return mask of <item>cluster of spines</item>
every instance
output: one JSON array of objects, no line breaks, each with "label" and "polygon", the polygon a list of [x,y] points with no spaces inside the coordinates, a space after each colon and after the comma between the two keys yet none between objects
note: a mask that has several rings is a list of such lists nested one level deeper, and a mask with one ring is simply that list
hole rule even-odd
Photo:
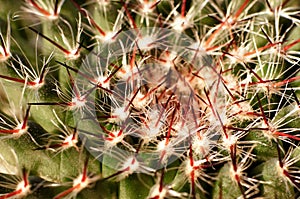
[{"label": "cluster of spines", "polygon": [[[120,181],[134,173],[143,173],[154,177],[155,182],[149,192],[148,198],[185,197],[195,198],[212,195],[205,191],[211,184],[214,197],[229,194],[226,186],[222,182],[222,169],[226,168],[230,179],[239,191],[233,197],[249,198],[263,194],[260,185],[272,187],[272,179],[266,180],[261,176],[257,177],[247,173],[257,165],[263,155],[255,148],[276,145],[278,159],[275,165],[277,177],[284,180],[286,188],[300,190],[298,166],[299,158],[292,156],[298,148],[300,138],[297,132],[299,128],[295,123],[299,114],[299,102],[297,96],[299,52],[293,49],[300,42],[299,38],[291,41],[288,40],[289,32],[299,26],[299,7],[289,7],[289,0],[274,5],[269,1],[229,1],[225,12],[220,3],[205,1],[122,1],[118,2],[106,1],[96,1],[86,5],[81,5],[75,1],[51,1],[29,0],[24,2],[24,6],[20,16],[34,16],[40,18],[40,24],[29,29],[43,40],[52,44],[56,51],[36,69],[30,63],[19,58],[10,46],[10,26],[8,26],[6,40],[1,32],[0,61],[14,72],[14,75],[1,74],[1,79],[21,85],[23,95],[30,89],[38,93],[44,85],[44,81],[51,73],[49,66],[52,59],[56,59],[58,70],[65,71],[67,83],[56,82],[57,102],[23,97],[20,107],[22,114],[17,116],[14,104],[8,103],[11,110],[2,113],[0,133],[3,139],[17,138],[30,131],[28,123],[32,106],[60,106],[63,113],[71,112],[80,117],[76,124],[64,124],[53,110],[53,123],[62,134],[49,136],[49,142],[42,146],[31,137],[39,150],[65,151],[74,146],[78,151],[86,149],[77,145],[91,141],[86,146],[100,161],[106,156],[121,162],[114,167],[117,171],[109,176],[102,176],[95,170],[96,177],[87,175],[87,160],[81,173],[71,187],[54,198],[74,197],[83,189],[96,181],[116,180]],[[21,180],[12,193],[3,194],[0,198],[22,197],[29,194],[28,172],[23,169]],[[60,13],[67,2],[79,13],[74,36],[71,23]],[[115,26],[108,28],[95,18],[93,11],[89,11],[90,4],[97,7],[109,23],[114,22]],[[173,169],[172,162],[179,159],[177,178],[167,184],[164,180],[165,173]],[[57,35],[49,36],[38,27],[60,22],[64,25],[57,27]],[[188,34],[194,42],[182,51],[182,35]],[[287,33],[280,29],[280,22],[283,18],[288,21]],[[115,18],[111,19],[107,13],[116,6],[119,10]],[[212,20],[216,25],[211,27],[204,20]],[[140,154],[147,154],[151,161],[146,161]],[[252,139],[257,134],[263,137],[260,141]],[[86,123],[98,128],[84,129]],[[122,32],[127,32],[130,38],[124,38]],[[260,6],[261,10],[253,12],[255,6]],[[79,142],[78,131],[82,136],[83,142]],[[177,181],[184,181],[178,189]],[[69,33],[64,33],[66,27],[70,28]],[[80,59],[87,55],[89,59]],[[271,16],[274,22],[268,21]],[[81,68],[77,65],[82,62]],[[181,192],[181,188],[187,192]]]}]

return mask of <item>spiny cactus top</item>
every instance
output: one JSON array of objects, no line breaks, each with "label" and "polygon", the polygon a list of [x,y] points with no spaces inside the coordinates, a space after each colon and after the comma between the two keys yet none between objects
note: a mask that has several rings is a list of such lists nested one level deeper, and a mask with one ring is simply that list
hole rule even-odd
[{"label": "spiny cactus top", "polygon": [[275,198],[288,199],[300,197],[300,104],[299,100],[300,72],[300,2],[290,0],[152,0],[30,0],[10,1],[0,0],[0,199],[13,198],[82,198],[126,199],[213,198],[223,199],[240,198]]}]

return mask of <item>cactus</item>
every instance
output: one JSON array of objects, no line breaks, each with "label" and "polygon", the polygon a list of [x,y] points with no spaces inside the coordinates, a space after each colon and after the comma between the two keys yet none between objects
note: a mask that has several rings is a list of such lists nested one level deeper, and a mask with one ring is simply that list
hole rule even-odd
[{"label": "cactus", "polygon": [[24,0],[14,1],[0,0],[0,147],[0,199],[11,198],[81,198],[125,199],[204,198],[275,198],[288,199],[300,197],[300,117],[299,77],[300,49],[300,2],[288,0],[136,0]]}]

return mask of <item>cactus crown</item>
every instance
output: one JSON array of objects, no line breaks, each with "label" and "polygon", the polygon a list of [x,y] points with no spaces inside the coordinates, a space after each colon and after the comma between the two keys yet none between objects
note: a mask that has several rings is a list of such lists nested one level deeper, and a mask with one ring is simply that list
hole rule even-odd
[{"label": "cactus crown", "polygon": [[176,198],[295,198],[300,197],[299,107],[300,17],[300,5],[298,1],[264,0],[189,0],[89,0],[26,0],[11,2],[2,0],[0,14],[0,147],[0,198],[108,198],[133,199],[144,198],[153,199]]}]

